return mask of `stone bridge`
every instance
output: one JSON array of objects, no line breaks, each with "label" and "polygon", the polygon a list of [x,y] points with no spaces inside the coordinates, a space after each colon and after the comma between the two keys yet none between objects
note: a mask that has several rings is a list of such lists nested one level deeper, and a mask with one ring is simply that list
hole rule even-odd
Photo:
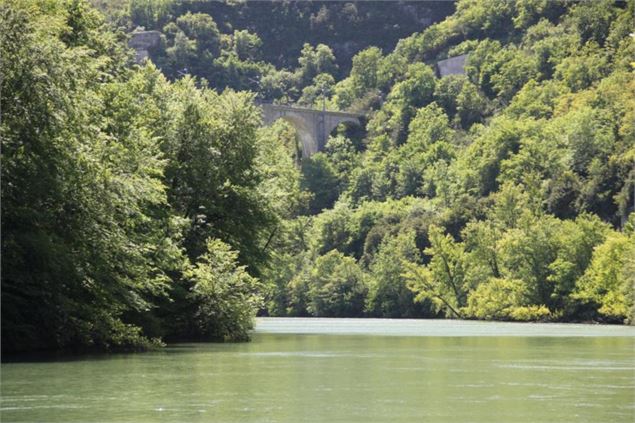
[{"label": "stone bridge", "polygon": [[279,119],[283,119],[291,123],[297,131],[301,145],[302,157],[309,157],[319,151],[322,151],[325,145],[331,131],[337,127],[340,123],[349,122],[360,125],[360,118],[364,115],[352,113],[312,109],[290,106],[262,103],[264,125],[269,125]]}]

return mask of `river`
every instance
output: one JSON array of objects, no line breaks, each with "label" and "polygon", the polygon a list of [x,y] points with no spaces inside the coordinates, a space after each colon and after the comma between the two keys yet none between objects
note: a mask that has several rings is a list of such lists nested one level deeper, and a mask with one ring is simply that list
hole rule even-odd
[{"label": "river", "polygon": [[149,422],[282,423],[319,422],[331,423],[378,422],[507,422],[556,422],[631,423],[635,422],[635,328],[622,326],[506,323],[427,320],[330,319],[287,319],[259,318],[252,342],[236,344],[179,344],[151,353],[102,355],[40,360],[20,360],[2,363],[1,422]]}]

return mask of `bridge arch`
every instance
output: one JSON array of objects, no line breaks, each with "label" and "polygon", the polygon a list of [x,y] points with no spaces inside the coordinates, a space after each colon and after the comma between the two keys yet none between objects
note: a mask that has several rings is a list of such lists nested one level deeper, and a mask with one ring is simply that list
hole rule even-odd
[{"label": "bridge arch", "polygon": [[262,104],[264,125],[269,125],[279,119],[283,119],[289,122],[296,128],[298,135],[303,158],[309,157],[314,154],[323,150],[329,135],[340,123],[347,122],[361,125],[360,119],[361,115],[352,113],[328,111],[270,104]]},{"label": "bridge arch", "polygon": [[279,120],[283,120],[291,124],[296,130],[298,146],[299,148],[300,158],[308,157],[314,154],[318,151],[314,137],[314,128],[312,128],[310,123],[295,114],[285,114],[271,121],[266,123],[267,125]]},{"label": "bridge arch", "polygon": [[337,125],[329,132],[327,134],[327,142],[329,137],[333,137],[341,134],[350,140],[354,146],[358,149],[364,148],[362,146],[363,140],[367,135],[365,126],[366,122],[365,118],[360,118],[359,121],[347,121],[341,122]]}]

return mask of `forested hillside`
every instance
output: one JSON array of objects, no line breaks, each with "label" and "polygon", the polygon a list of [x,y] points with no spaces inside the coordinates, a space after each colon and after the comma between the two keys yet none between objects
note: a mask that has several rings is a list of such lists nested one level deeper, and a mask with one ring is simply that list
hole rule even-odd
[{"label": "forested hillside", "polygon": [[316,45],[325,44],[332,49],[341,72],[345,72],[350,66],[350,60],[355,52],[371,45],[386,49],[393,49],[398,40],[444,18],[453,12],[454,6],[452,2],[436,1],[427,2],[405,1],[380,1],[368,2],[362,1],[342,2],[320,1],[270,2],[187,2],[165,1],[162,10],[156,7],[157,3],[140,0],[131,0],[130,5],[130,24],[169,33],[174,30],[170,24],[190,14],[207,14],[216,22],[220,34],[235,37],[238,32],[249,32],[261,40],[262,46],[256,54],[264,61],[273,64],[279,68],[294,68],[304,44]]},{"label": "forested hillside", "polygon": [[359,51],[371,45],[391,51],[399,40],[444,18],[453,11],[454,3],[445,1],[354,1],[350,2],[316,1],[276,1],[272,2],[145,0],[133,0],[118,2],[91,1],[108,14],[109,19],[129,31],[138,28],[162,31],[161,43],[151,51],[151,58],[169,79],[175,79],[187,74],[206,79],[211,87],[221,90],[228,87],[238,90],[251,90],[257,93],[259,100],[310,104],[316,92],[330,89],[334,83],[347,75],[350,70],[352,57]]},{"label": "forested hillside", "polygon": [[[385,55],[372,47],[355,55],[350,75],[335,85],[329,104],[340,109],[370,110],[364,139],[331,138],[326,150],[303,162],[304,183],[313,193],[310,210],[322,212],[288,222],[287,234],[277,238],[276,252],[265,280],[274,287],[268,309],[275,314],[326,316],[437,317],[518,320],[573,320],[632,321],[635,277],[635,230],[633,217],[635,174],[634,2],[482,1],[458,1],[455,13],[442,22],[400,41],[395,50]],[[431,64],[437,59],[468,53],[464,74],[437,78]]]},{"label": "forested hillside", "polygon": [[[416,31],[395,44],[379,24],[390,5],[276,3],[270,12],[280,19],[267,26],[257,18],[263,5],[160,1],[100,2],[108,17],[82,0],[8,0],[0,4],[2,191],[2,351],[45,349],[135,349],[177,339],[246,340],[255,313],[298,316],[440,317],[513,320],[633,322],[633,289],[635,282],[635,77],[634,1],[558,2],[543,0],[460,0],[453,14],[431,26],[405,18],[410,9],[396,8],[386,19],[404,20],[403,30]],[[312,106],[324,98],[329,109],[364,111],[366,128],[338,128],[322,152],[300,160],[293,127],[282,121],[264,129],[256,99]],[[153,62],[135,66],[125,31],[139,24],[163,30],[165,44],[151,55]],[[434,61],[468,53],[464,75],[436,76]],[[346,55],[335,57],[336,46],[365,24],[373,30]],[[434,19],[448,13],[448,5],[425,4]]]}]

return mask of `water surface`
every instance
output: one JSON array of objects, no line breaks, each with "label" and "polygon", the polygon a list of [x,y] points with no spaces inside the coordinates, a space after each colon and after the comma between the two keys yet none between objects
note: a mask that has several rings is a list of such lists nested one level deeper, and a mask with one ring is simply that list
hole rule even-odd
[{"label": "water surface", "polygon": [[635,328],[616,326],[515,324],[449,321],[329,319],[259,319],[253,342],[241,344],[180,344],[152,353],[116,355],[2,364],[1,422],[178,422],[352,422],[635,422]]}]

